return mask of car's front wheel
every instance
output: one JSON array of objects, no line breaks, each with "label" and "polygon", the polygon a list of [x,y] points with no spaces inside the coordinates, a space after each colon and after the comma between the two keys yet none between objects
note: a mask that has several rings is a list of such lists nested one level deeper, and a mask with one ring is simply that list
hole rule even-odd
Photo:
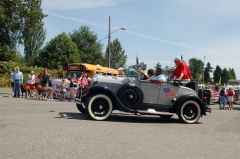
[{"label": "car's front wheel", "polygon": [[84,104],[76,104],[77,108],[82,114],[86,114],[86,110],[84,106],[82,105]]},{"label": "car's front wheel", "polygon": [[91,96],[87,102],[86,107],[86,111],[88,115],[92,118],[96,120],[104,120],[108,118],[111,114],[113,109],[112,101],[111,100],[107,95],[99,93],[100,94],[95,94]]},{"label": "car's front wheel", "polygon": [[201,110],[199,104],[197,102],[190,100],[191,101],[187,101],[184,103],[183,104],[179,110],[178,115],[179,119],[184,122],[187,123],[194,123],[198,121],[201,115]]}]

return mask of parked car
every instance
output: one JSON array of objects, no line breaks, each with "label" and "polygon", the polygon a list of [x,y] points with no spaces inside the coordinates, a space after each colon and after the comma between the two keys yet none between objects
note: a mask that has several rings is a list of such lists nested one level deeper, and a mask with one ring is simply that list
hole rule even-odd
[{"label": "parked car", "polygon": [[[146,80],[142,80],[142,75],[135,66],[130,66],[127,72],[127,76],[122,77],[101,75],[97,75],[97,81],[94,86],[90,87],[87,91],[80,88],[80,94],[76,98],[75,102],[77,107],[79,111],[90,116],[92,119],[99,120],[105,120],[111,115],[113,110],[117,110],[126,112],[131,113],[138,113],[150,115],[158,115],[162,118],[170,118],[176,114],[181,121],[187,123],[196,123],[201,116],[206,115],[206,112],[211,112],[211,109],[207,105],[207,98],[205,97],[200,98],[196,92],[198,92],[198,86],[197,82],[189,82],[186,86],[182,86],[181,82],[177,80],[171,81],[164,83],[157,84]],[[84,96],[82,95],[84,90]]]}]

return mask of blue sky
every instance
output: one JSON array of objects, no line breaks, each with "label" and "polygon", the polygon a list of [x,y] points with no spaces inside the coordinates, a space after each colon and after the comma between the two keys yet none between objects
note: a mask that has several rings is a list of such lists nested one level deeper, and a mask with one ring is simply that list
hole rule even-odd
[{"label": "blue sky", "polygon": [[[125,31],[119,30],[111,34],[111,40],[118,38],[125,52],[128,57],[127,61],[127,65],[135,64],[137,55],[140,62],[144,61],[148,64],[146,69],[153,68],[159,62],[163,67],[168,66],[170,67],[174,65],[173,61],[174,57],[183,55],[183,59],[186,61],[193,57],[204,61],[204,56],[206,56],[205,63],[210,62],[214,70],[217,64],[222,68],[234,68],[238,79],[240,79],[240,69],[239,65],[240,61],[240,9],[239,11],[240,1],[236,0],[145,0],[42,0],[42,7],[45,14],[48,14],[48,17],[44,19],[45,27],[47,30],[46,42],[63,32],[68,33],[75,29],[77,29],[82,25],[86,25],[98,35],[99,40],[104,39],[108,34],[109,15],[111,18],[111,32],[122,27],[126,27]],[[106,39],[101,41],[104,45],[104,52],[109,41]]]}]

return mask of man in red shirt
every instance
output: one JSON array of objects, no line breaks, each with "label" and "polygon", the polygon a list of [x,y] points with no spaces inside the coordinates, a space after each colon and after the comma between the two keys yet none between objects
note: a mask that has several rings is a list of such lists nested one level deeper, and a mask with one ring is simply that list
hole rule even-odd
[{"label": "man in red shirt", "polygon": [[176,76],[176,79],[179,80],[183,80],[185,82],[190,82],[190,78],[192,77],[190,73],[189,69],[185,62],[182,62],[180,57],[176,57],[174,60],[175,65],[177,66],[176,68],[170,77],[170,78],[174,78],[172,77]]}]

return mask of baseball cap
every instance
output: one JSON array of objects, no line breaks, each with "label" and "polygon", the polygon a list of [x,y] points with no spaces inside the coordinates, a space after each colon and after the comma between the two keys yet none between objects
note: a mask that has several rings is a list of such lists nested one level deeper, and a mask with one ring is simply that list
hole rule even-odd
[{"label": "baseball cap", "polygon": [[173,60],[180,61],[181,61],[181,58],[179,57],[175,57],[175,59]]},{"label": "baseball cap", "polygon": [[31,73],[34,73],[34,71],[31,71]]},{"label": "baseball cap", "polygon": [[156,70],[163,72],[165,70],[161,67],[157,67]]}]

